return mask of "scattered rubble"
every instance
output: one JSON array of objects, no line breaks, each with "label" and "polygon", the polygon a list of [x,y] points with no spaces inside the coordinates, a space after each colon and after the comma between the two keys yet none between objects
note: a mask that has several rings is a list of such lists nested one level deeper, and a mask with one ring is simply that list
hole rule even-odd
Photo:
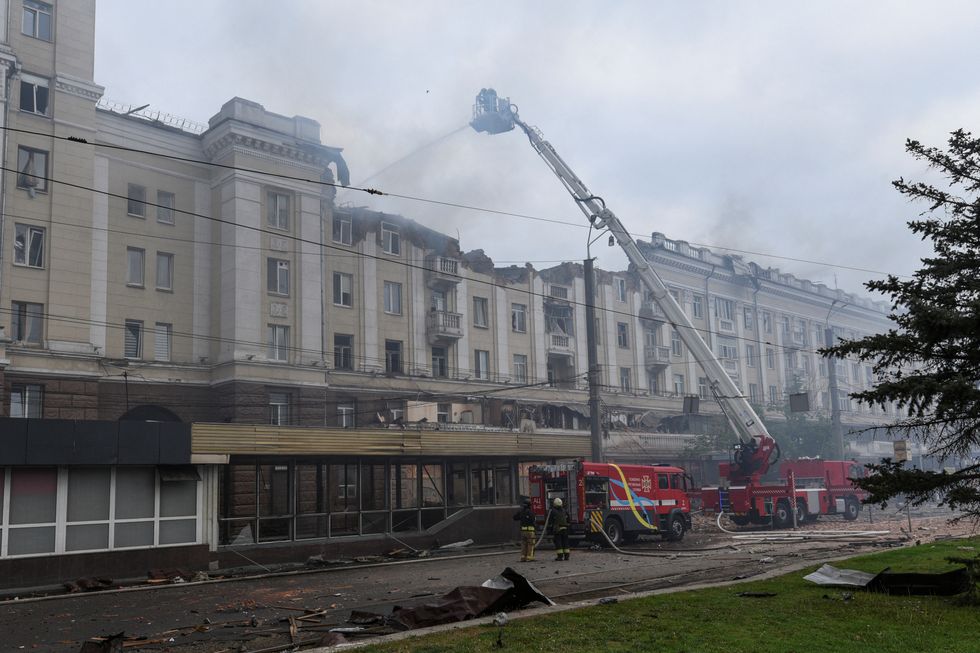
[{"label": "scattered rubble", "polygon": [[967,591],[972,583],[969,575],[965,567],[942,573],[903,573],[891,572],[888,567],[876,574],[848,569],[840,569],[826,563],[816,571],[803,578],[818,585],[852,587],[895,595],[925,595],[952,596]]}]

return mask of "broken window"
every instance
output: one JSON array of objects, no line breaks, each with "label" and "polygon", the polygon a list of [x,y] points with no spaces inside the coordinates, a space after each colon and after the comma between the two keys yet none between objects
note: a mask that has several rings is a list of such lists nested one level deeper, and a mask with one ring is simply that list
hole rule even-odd
[{"label": "broken window", "polygon": [[41,115],[47,115],[49,91],[48,84],[48,80],[30,75],[22,74],[20,86],[20,110]]},{"label": "broken window", "polygon": [[15,224],[14,259],[15,264],[39,268],[43,267],[45,229],[31,225]]},{"label": "broken window", "polygon": [[27,189],[32,196],[35,191],[47,192],[47,168],[48,152],[21,146],[18,147],[17,176],[17,187]]}]

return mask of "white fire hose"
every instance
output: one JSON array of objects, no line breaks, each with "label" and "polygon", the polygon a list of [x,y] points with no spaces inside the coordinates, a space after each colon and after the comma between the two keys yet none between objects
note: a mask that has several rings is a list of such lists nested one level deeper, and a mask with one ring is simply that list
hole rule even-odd
[{"label": "white fire hose", "polygon": [[843,530],[832,530],[808,531],[796,530],[788,532],[743,533],[727,529],[721,525],[722,517],[729,513],[719,512],[715,523],[722,532],[732,535],[733,539],[750,542],[796,542],[820,540],[847,540],[852,539],[863,540],[871,539],[890,534],[890,531],[876,530],[853,531]]}]

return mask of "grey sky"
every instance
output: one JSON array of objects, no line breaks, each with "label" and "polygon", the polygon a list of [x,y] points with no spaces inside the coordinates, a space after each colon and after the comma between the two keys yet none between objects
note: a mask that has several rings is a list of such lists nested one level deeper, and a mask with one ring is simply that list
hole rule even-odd
[{"label": "grey sky", "polygon": [[[473,97],[488,85],[518,104],[522,118],[540,129],[594,193],[601,195],[634,234],[661,233],[690,242],[903,274],[911,273],[926,250],[903,225],[924,207],[907,205],[889,183],[900,176],[921,176],[923,170],[903,152],[906,137],[941,146],[950,131],[961,127],[975,132],[980,109],[980,2],[616,2],[357,2],[233,0],[98,0],[95,77],[111,100],[141,104],[204,122],[233,95],[255,100],[276,113],[307,115],[321,122],[323,142],[343,148],[355,183],[436,140],[367,184],[387,191],[583,223],[583,216],[519,132],[491,137],[465,129],[445,137],[468,121]],[[400,213],[460,238],[464,249],[483,248],[497,262],[582,260],[586,230],[406,201],[383,200],[346,191],[340,199]],[[856,292],[871,274],[747,253],[744,257],[808,278]],[[599,265],[609,270],[626,266],[624,256],[600,243]]]}]

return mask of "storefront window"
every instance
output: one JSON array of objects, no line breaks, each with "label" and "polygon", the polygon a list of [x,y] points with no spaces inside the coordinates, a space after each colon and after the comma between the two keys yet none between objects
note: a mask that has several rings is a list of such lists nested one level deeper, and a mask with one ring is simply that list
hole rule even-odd
[{"label": "storefront window", "polygon": [[56,468],[15,468],[11,470],[8,540],[7,553],[13,555],[48,553],[55,551],[55,525],[57,510],[56,502],[58,481],[58,472]]},{"label": "storefront window", "polygon": [[473,505],[491,505],[495,503],[494,484],[494,472],[493,467],[490,463],[480,462],[474,462],[471,466],[471,473],[470,494]]},{"label": "storefront window", "polygon": [[357,464],[350,463],[330,465],[330,484],[329,488],[330,514],[330,536],[355,535],[359,533],[358,514],[358,497]]}]

